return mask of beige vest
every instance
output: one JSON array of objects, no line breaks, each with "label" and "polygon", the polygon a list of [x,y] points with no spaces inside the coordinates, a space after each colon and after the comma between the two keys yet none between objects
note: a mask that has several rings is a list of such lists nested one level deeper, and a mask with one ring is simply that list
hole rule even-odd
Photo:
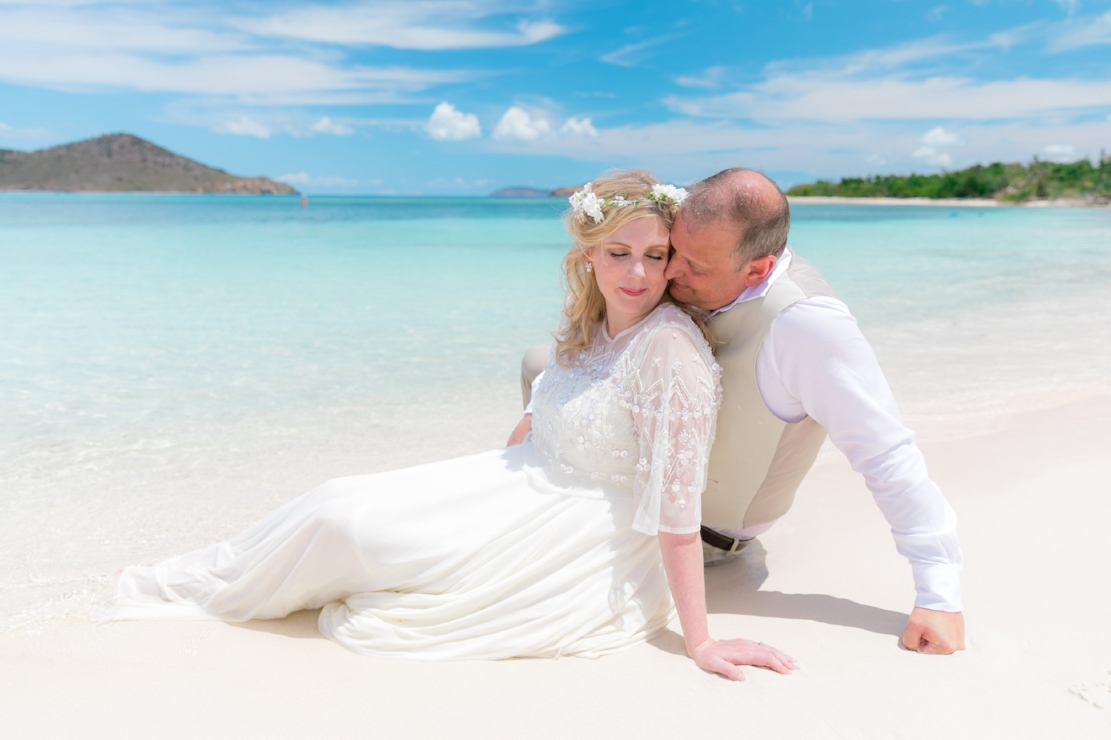
[{"label": "beige vest", "polygon": [[735,531],[773,521],[784,515],[791,507],[797,489],[814,462],[827,432],[809,416],[792,425],[779,420],[765,406],[756,383],[755,362],[764,338],[778,314],[796,302],[812,296],[833,296],[833,291],[814,267],[793,253],[789,268],[772,283],[764,297],[743,302],[709,320],[709,326],[720,343],[714,354],[722,368],[723,402],[718,417],[716,438],[710,457],[707,487],[702,500],[702,521],[708,527]]}]

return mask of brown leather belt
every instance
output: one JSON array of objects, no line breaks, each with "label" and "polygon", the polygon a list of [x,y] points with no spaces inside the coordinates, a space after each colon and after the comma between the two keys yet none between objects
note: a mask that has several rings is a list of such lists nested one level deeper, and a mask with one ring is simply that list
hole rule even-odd
[{"label": "brown leather belt", "polygon": [[729,553],[738,553],[742,551],[752,542],[754,538],[740,539],[727,536],[705,526],[701,526],[701,538],[703,542],[711,546],[725,551]]}]

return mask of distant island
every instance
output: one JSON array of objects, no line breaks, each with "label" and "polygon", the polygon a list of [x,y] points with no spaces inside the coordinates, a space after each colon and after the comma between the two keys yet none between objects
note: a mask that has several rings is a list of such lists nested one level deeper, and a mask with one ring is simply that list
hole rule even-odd
[{"label": "distant island", "polygon": [[571,187],[561,187],[550,190],[542,190],[533,188],[518,186],[503,188],[491,193],[491,197],[568,197],[583,186]]},{"label": "distant island", "polygon": [[823,180],[790,188],[787,192],[788,196],[854,198],[990,199],[1006,203],[1019,204],[1034,201],[1068,200],[1088,203],[1094,205],[1111,203],[1111,157],[1101,157],[1099,166],[1093,166],[1086,158],[1072,163],[1055,163],[1035,160],[1028,165],[995,163],[986,166],[978,165],[957,171],[928,175],[892,175],[863,178],[843,178],[837,183]]},{"label": "distant island", "polygon": [[119,133],[30,152],[0,149],[0,191],[109,192],[164,192],[290,195],[298,193],[292,186],[263,177],[238,177],[175,154],[146,140],[129,134]]}]

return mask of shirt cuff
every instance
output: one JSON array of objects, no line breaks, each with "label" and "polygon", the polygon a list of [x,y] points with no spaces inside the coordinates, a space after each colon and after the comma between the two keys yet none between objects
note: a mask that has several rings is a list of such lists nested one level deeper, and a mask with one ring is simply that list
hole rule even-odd
[{"label": "shirt cuff", "polygon": [[911,566],[917,593],[915,607],[953,613],[963,611],[960,589],[960,577],[961,565],[948,563],[912,562]]}]

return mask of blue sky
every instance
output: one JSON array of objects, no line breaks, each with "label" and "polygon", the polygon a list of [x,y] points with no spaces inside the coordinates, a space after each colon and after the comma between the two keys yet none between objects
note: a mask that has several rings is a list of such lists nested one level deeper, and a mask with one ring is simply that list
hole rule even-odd
[{"label": "blue sky", "polygon": [[0,0],[0,148],[33,149],[123,130],[235,174],[279,177],[310,193],[484,194],[506,185],[545,187],[580,183],[611,167],[645,166],[666,181],[683,183],[736,164],[761,168],[785,186],[823,177],[960,168],[977,162],[1093,158],[1111,145],[1111,0],[951,0],[944,2],[819,0],[772,2],[715,0],[547,2],[419,0],[324,3],[148,0]]}]

